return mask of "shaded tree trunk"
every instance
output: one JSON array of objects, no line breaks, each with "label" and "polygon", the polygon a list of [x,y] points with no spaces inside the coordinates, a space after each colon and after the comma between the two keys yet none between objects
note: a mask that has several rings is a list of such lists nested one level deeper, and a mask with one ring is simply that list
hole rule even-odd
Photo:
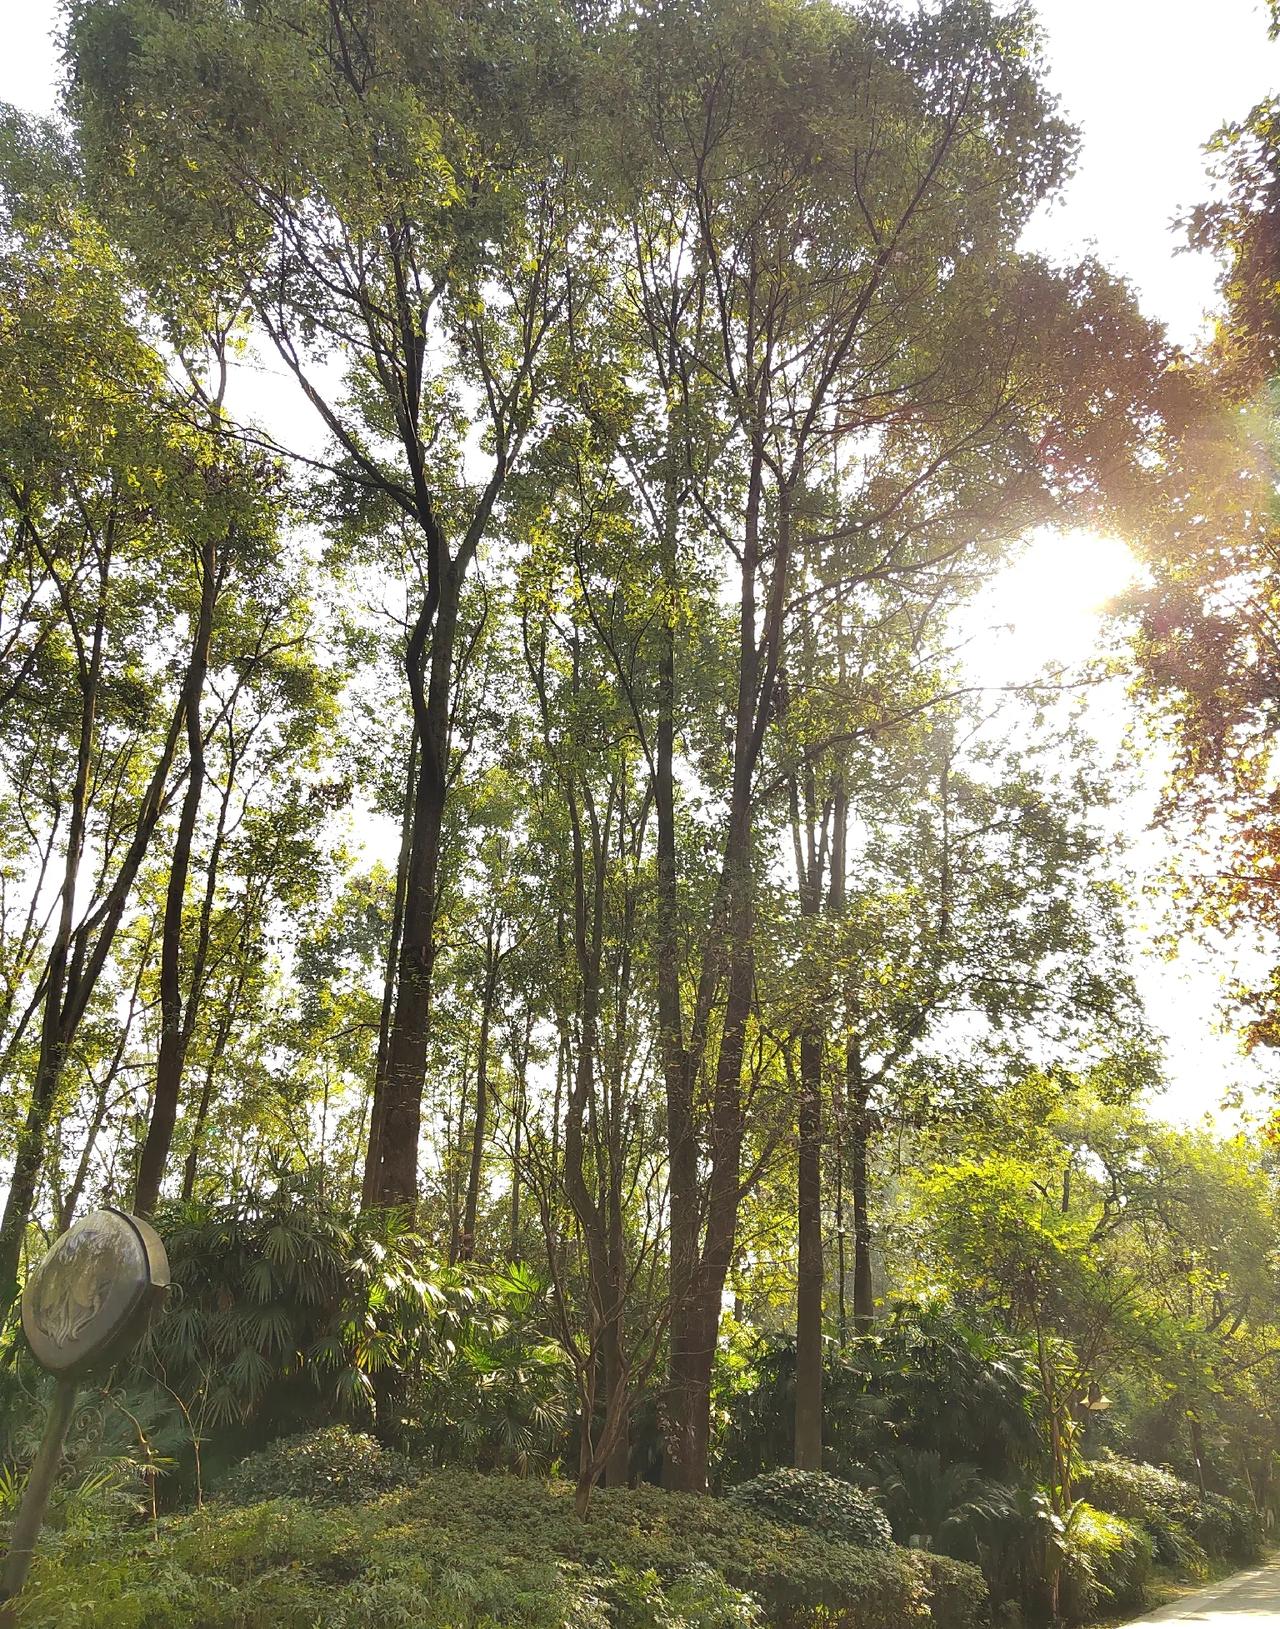
[{"label": "shaded tree trunk", "polygon": [[[823,1364],[822,1343],[824,1272],[822,1229],[822,1173],[824,1036],[820,1014],[828,1004],[816,983],[806,992],[810,1012],[800,1035],[799,1096],[797,1106],[797,1230],[798,1246],[794,1439],[794,1462],[802,1470],[821,1470]],[[819,812],[816,777],[810,765],[802,773],[804,791],[802,828],[800,787],[793,775],[790,794],[792,830],[802,919],[816,920],[821,906],[831,805]],[[834,905],[836,892],[833,879],[827,907]]]},{"label": "shaded tree trunk", "polygon": [[416,782],[418,750],[418,726],[415,718],[411,735],[401,816],[401,840],[398,858],[391,930],[388,945],[379,1022],[378,1044],[362,1190],[362,1204],[376,1204],[376,1180],[381,1168],[382,1123],[386,1100],[386,1076],[396,984],[396,972],[403,930],[405,901],[413,824],[414,790]]},{"label": "shaded tree trunk", "polygon": [[869,1152],[871,1124],[866,1087],[862,1077],[860,1045],[858,1037],[852,1033],[847,1040],[847,1063],[849,1070],[847,1093],[850,1134],[850,1183],[853,1218],[854,1253],[853,1309],[855,1330],[859,1333],[867,1333],[874,1323],[874,1300],[871,1252],[872,1242],[869,1197]]}]

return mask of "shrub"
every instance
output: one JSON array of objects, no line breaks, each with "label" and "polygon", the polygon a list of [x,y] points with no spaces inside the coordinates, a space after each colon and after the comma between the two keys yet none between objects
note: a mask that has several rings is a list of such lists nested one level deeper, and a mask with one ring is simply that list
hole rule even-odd
[{"label": "shrub", "polygon": [[944,1462],[936,1451],[901,1448],[896,1455],[878,1461],[874,1471],[876,1491],[898,1542],[915,1545],[966,1560],[976,1559],[982,1537],[1005,1518],[1008,1506],[1008,1489],[983,1479],[973,1465]]},{"label": "shrub", "polygon": [[1091,1502],[1099,1508],[1112,1513],[1144,1521],[1152,1515],[1188,1521],[1194,1518],[1198,1502],[1197,1490],[1166,1469],[1109,1455],[1087,1463],[1079,1485],[1088,1488]]},{"label": "shrub", "polygon": [[1209,1556],[1251,1562],[1259,1559],[1262,1552],[1262,1533],[1260,1521],[1256,1515],[1232,1499],[1213,1493],[1207,1495],[1194,1530],[1196,1538]]},{"label": "shrub", "polygon": [[275,1187],[243,1198],[169,1206],[160,1217],[174,1284],[167,1312],[152,1325],[135,1361],[165,1377],[195,1426],[214,1446],[204,1457],[208,1471],[274,1436],[313,1429],[338,1418],[365,1429],[376,1421],[378,1436],[428,1459],[518,1471],[549,1464],[566,1448],[571,1414],[566,1359],[545,1337],[545,1289],[530,1269],[441,1265],[394,1211],[347,1212],[329,1202],[310,1177],[283,1172]]},{"label": "shrub", "polygon": [[931,1600],[943,1629],[972,1629],[981,1614],[982,1584],[975,1570],[942,1557],[850,1546],[819,1532],[782,1525],[730,1501],[644,1489],[603,1490],[583,1522],[574,1515],[571,1486],[468,1473],[427,1472],[420,1480],[369,1505],[318,1505],[283,1499],[241,1507],[218,1501],[198,1513],[163,1522],[155,1543],[141,1532],[97,1541],[65,1539],[39,1557],[24,1606],[23,1629],[315,1629],[363,1629],[369,1622],[425,1629],[763,1629],[925,1629]]},{"label": "shrub", "polygon": [[408,1462],[370,1437],[340,1425],[279,1440],[240,1462],[222,1481],[217,1491],[223,1499],[242,1504],[281,1498],[291,1498],[320,1503],[356,1503],[371,1499],[404,1484],[409,1478]]},{"label": "shrub", "polygon": [[975,1566],[948,1556],[916,1551],[911,1553],[911,1559],[924,1576],[928,1592],[930,1617],[942,1629],[975,1629],[988,1621],[990,1605],[987,1585],[980,1570]]},{"label": "shrub", "polygon": [[866,1492],[852,1484],[823,1473],[781,1467],[731,1489],[726,1497],[734,1504],[779,1521],[814,1529],[849,1544],[884,1550],[890,1547],[892,1540],[889,1520]]},{"label": "shrub", "polygon": [[[842,1350],[830,1342],[824,1352],[823,1405],[824,1467],[844,1477],[854,1466],[903,1449],[934,1449],[948,1462],[973,1463],[986,1479],[1015,1481],[1037,1464],[1041,1448],[1033,1401],[1035,1391],[1028,1355],[1016,1340],[981,1325],[944,1301],[896,1304],[877,1324],[875,1334],[852,1339]],[[795,1399],[795,1340],[771,1338],[753,1344],[725,1399],[728,1413],[724,1460],[728,1481],[758,1475],[789,1456]]]},{"label": "shrub", "polygon": [[1250,1561],[1258,1555],[1261,1541],[1257,1519],[1240,1504],[1219,1494],[1207,1494],[1203,1500],[1195,1487],[1164,1468],[1107,1455],[1089,1463],[1080,1484],[1096,1507],[1141,1522],[1153,1539],[1159,1561],[1194,1574],[1204,1572],[1206,1557]]},{"label": "shrub", "polygon": [[629,1568],[617,1568],[607,1590],[611,1629],[755,1629],[761,1622],[759,1605],[749,1593],[732,1588],[715,1570],[705,1566],[694,1566],[665,1584],[652,1568],[640,1574]]},{"label": "shrub", "polygon": [[1099,1510],[1082,1500],[1072,1510],[1063,1538],[1060,1583],[1060,1610],[1070,1622],[1085,1622],[1100,1611],[1117,1611],[1142,1607],[1153,1558],[1151,1541],[1141,1529],[1123,1517]]}]

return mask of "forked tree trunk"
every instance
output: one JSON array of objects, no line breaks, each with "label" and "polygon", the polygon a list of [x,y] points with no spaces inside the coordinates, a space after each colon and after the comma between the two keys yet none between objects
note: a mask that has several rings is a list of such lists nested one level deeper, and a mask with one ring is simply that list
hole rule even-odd
[{"label": "forked tree trunk", "polygon": [[[658,827],[658,909],[659,1011],[668,1118],[670,1237],[670,1371],[664,1407],[667,1449],[664,1479],[671,1488],[704,1492],[707,1485],[712,1374],[724,1288],[733,1258],[741,1193],[741,1156],[744,1127],[742,1076],[754,984],[753,784],[766,724],[772,710],[788,573],[789,509],[786,492],[779,494],[778,536],[763,633],[757,636],[757,585],[764,458],[755,450],[748,487],[740,577],[737,698],[735,710],[734,761],[717,916],[702,952],[696,1026],[702,1033],[683,1043],[673,793],[674,699],[673,629],[668,625],[661,657],[655,786]],[[699,1191],[699,1139],[693,1116],[693,1079],[705,1051],[708,986],[714,990],[721,967],[727,979],[706,1141],[705,1201]],[[667,570],[674,558],[674,506],[669,506],[672,524]]]},{"label": "forked tree trunk", "polygon": [[[823,1409],[823,1311],[824,1269],[822,1227],[823,1070],[825,1049],[822,1022],[814,1013],[804,1025],[800,1040],[799,1100],[797,1104],[797,1235],[798,1249],[794,1426],[794,1463],[800,1470],[821,1470]],[[791,815],[801,915],[810,922],[817,918],[821,909],[831,809],[819,809],[815,774],[807,766],[800,778],[791,778]],[[839,896],[833,873],[827,908],[832,910]],[[808,999],[816,1008],[819,994],[815,988]],[[803,779],[803,830],[799,780]]]}]

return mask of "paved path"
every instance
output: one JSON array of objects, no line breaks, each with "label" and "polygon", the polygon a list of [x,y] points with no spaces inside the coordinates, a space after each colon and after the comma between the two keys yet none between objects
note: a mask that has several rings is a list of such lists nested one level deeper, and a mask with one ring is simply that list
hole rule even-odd
[{"label": "paved path", "polygon": [[1215,1626],[1219,1629],[1280,1629],[1280,1559],[1241,1573],[1184,1596],[1133,1621],[1124,1629],[1139,1629],[1175,1621]]}]

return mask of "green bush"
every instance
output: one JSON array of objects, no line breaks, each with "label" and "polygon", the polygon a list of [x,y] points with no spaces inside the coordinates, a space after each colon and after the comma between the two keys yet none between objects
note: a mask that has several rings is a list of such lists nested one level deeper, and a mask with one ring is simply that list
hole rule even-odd
[{"label": "green bush", "polygon": [[[1035,1390],[1028,1353],[1016,1341],[940,1300],[896,1304],[877,1322],[875,1334],[854,1338],[844,1348],[829,1342],[824,1351],[823,1400],[823,1468],[848,1478],[856,1466],[905,1449],[934,1450],[948,1463],[973,1463],[985,1479],[1016,1481],[1037,1465],[1041,1448],[1033,1401]],[[724,1446],[724,1471],[728,1483],[758,1475],[789,1457],[795,1402],[795,1339],[775,1337],[760,1340],[745,1352],[747,1360],[726,1389],[727,1428]]]},{"label": "green bush", "polygon": [[1087,1463],[1080,1479],[1080,1486],[1088,1488],[1091,1502],[1099,1508],[1112,1513],[1144,1521],[1152,1515],[1187,1521],[1193,1520],[1198,1504],[1198,1495],[1193,1487],[1166,1469],[1109,1455]]},{"label": "green bush", "polygon": [[363,1629],[371,1623],[430,1629],[801,1629],[923,1629],[932,1616],[947,1629],[971,1629],[982,1618],[983,1588],[977,1570],[941,1557],[851,1546],[816,1531],[782,1525],[730,1501],[662,1492],[655,1488],[604,1490],[593,1502],[586,1521],[577,1520],[570,1486],[466,1473],[427,1472],[420,1480],[367,1505],[315,1505],[286,1499],[240,1507],[217,1501],[201,1512],[163,1522],[155,1542],[142,1532],[96,1542],[62,1539],[38,1558],[22,1618],[24,1629],[310,1629]]},{"label": "green bush", "polygon": [[985,1480],[971,1464],[945,1462],[935,1451],[903,1448],[893,1456],[879,1459],[872,1472],[876,1494],[890,1523],[894,1540],[967,1560],[977,1560],[983,1537],[1006,1518],[1009,1489]]},{"label": "green bush", "polygon": [[1140,1522],[1153,1539],[1159,1561],[1195,1575],[1204,1572],[1206,1557],[1244,1561],[1255,1559],[1260,1550],[1260,1531],[1256,1518],[1240,1504],[1219,1494],[1208,1494],[1202,1501],[1198,1489],[1164,1468],[1107,1455],[1087,1464],[1079,1486],[1097,1508]]},{"label": "green bush", "polygon": [[932,1620],[943,1629],[973,1629],[987,1622],[990,1614],[990,1604],[988,1588],[981,1571],[974,1565],[943,1555],[918,1551],[910,1553],[912,1561],[924,1576],[929,1598],[929,1610]]},{"label": "green bush", "polygon": [[817,1530],[843,1542],[883,1550],[892,1546],[890,1521],[863,1489],[827,1474],[780,1467],[731,1489],[726,1496],[732,1503],[779,1521]]},{"label": "green bush", "polygon": [[1097,1509],[1083,1500],[1073,1508],[1064,1533],[1060,1583],[1060,1611],[1068,1621],[1082,1623],[1101,1613],[1141,1608],[1153,1560],[1152,1542],[1140,1527],[1120,1516]]},{"label": "green bush", "polygon": [[610,1629],[755,1629],[762,1623],[759,1606],[750,1593],[734,1589],[712,1568],[696,1565],[665,1584],[653,1568],[639,1574],[628,1568],[616,1568],[607,1592]]},{"label": "green bush", "polygon": [[324,1503],[358,1503],[388,1492],[409,1480],[409,1464],[403,1457],[384,1448],[373,1438],[340,1425],[279,1440],[243,1460],[223,1478],[216,1492],[224,1499],[241,1505],[281,1497]]},{"label": "green bush", "polygon": [[1195,1528],[1195,1537],[1210,1557],[1235,1559],[1244,1562],[1256,1561],[1262,1554],[1262,1528],[1257,1516],[1234,1500],[1221,1495],[1207,1494]]}]

